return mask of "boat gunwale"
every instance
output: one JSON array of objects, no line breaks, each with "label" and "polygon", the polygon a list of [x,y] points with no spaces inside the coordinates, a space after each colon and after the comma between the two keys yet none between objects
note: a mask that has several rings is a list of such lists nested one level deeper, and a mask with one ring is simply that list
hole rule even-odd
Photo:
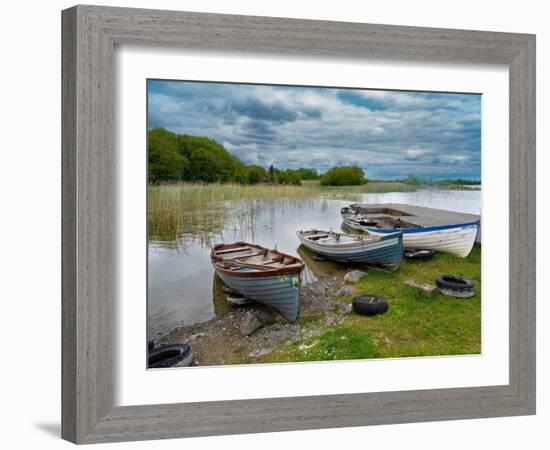
[{"label": "boat gunwale", "polygon": [[365,230],[369,232],[377,232],[383,234],[390,234],[396,231],[401,231],[405,234],[410,234],[437,231],[450,230],[460,228],[473,227],[471,226],[479,227],[481,220],[475,220],[477,221],[454,224],[438,225],[427,227],[405,228],[380,228],[369,226],[364,226]]},{"label": "boat gunwale", "polygon": [[[212,246],[210,255],[212,265],[216,271],[220,271],[228,276],[232,276],[242,278],[261,278],[274,277],[284,275],[300,274],[304,270],[305,266],[304,262],[300,258],[277,250],[261,246],[257,244],[253,244],[243,241],[237,241],[229,244],[220,243]],[[231,246],[240,247],[245,246],[265,250],[294,260],[294,262],[283,267],[274,267],[264,266],[267,270],[254,270],[247,272],[240,272],[220,266],[225,262],[230,262],[217,255],[216,250],[220,248],[231,248]],[[243,255],[245,258],[247,255]]]},{"label": "boat gunwale", "polygon": [[[401,230],[396,230],[392,233],[386,233],[382,236],[355,235],[347,233],[341,233],[331,232],[333,234],[338,234],[341,236],[348,236],[354,238],[352,242],[332,244],[326,243],[321,243],[318,241],[310,241],[304,234],[305,232],[314,230],[300,230],[300,231],[295,232],[301,241],[306,240],[311,243],[319,246],[329,248],[348,248],[368,246],[370,244],[374,244],[388,240],[393,237],[398,237],[398,235],[403,234]],[[315,230],[316,231],[323,232],[323,230]]]}]

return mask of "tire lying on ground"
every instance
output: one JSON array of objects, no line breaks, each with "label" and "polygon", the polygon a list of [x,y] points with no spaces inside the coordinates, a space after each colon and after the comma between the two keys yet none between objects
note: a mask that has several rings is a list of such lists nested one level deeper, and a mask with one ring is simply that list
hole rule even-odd
[{"label": "tire lying on ground", "polygon": [[384,298],[373,295],[366,294],[358,296],[352,298],[352,307],[355,312],[362,315],[374,315],[384,313],[387,311],[389,306]]},{"label": "tire lying on ground", "polygon": [[171,367],[177,364],[182,367],[190,365],[193,359],[193,353],[191,347],[187,344],[177,344],[160,347],[149,351],[148,360],[148,368],[166,368]]},{"label": "tire lying on ground", "polygon": [[441,275],[436,277],[436,284],[442,294],[449,296],[461,298],[467,298],[475,295],[475,285],[468,279],[464,277],[455,275]]},{"label": "tire lying on ground", "polygon": [[232,306],[238,307],[239,306],[245,306],[249,305],[253,302],[252,301],[241,294],[236,292],[234,292],[230,294],[227,294],[226,298],[229,305]]},{"label": "tire lying on ground", "polygon": [[243,296],[243,295],[227,286],[228,285],[223,285],[222,290],[226,295],[226,298],[229,305],[234,307],[241,306],[245,306],[251,304],[252,302],[251,300]]},{"label": "tire lying on ground", "polygon": [[235,291],[226,285],[224,284],[222,287],[222,292],[226,294],[236,294],[236,291]]},{"label": "tire lying on ground", "polygon": [[405,249],[403,253],[404,257],[410,260],[427,261],[432,259],[433,255],[434,252],[432,250],[418,249]]}]

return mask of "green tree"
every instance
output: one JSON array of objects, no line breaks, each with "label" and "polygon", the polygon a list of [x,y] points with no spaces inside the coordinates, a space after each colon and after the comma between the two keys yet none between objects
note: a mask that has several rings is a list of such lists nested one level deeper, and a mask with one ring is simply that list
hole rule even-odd
[{"label": "green tree", "polygon": [[250,165],[249,167],[248,165],[247,176],[247,182],[250,184],[256,184],[266,180],[267,174],[264,168],[261,167],[256,165]]},{"label": "green tree", "polygon": [[420,177],[412,175],[408,175],[407,178],[404,179],[403,182],[409,185],[411,185],[418,186],[423,184],[423,180]]},{"label": "green tree", "polygon": [[178,135],[178,149],[181,154],[187,157],[190,163],[189,169],[185,174],[184,179],[191,181],[220,182],[232,182],[230,181],[242,182],[246,182],[246,166],[236,157],[228,152],[224,147],[213,140],[203,137],[189,136],[191,135]]},{"label": "green tree", "polygon": [[148,176],[150,182],[170,181],[174,180],[199,181],[210,183],[225,183],[230,182],[245,183],[276,182],[283,184],[301,184],[301,180],[311,180],[319,177],[315,169],[306,168],[279,170],[271,164],[268,170],[256,165],[247,166],[238,158],[227,151],[223,146],[212,139],[184,134],[179,135],[162,128],[155,128],[149,131],[149,171]]},{"label": "green tree", "polygon": [[364,172],[359,166],[338,166],[332,168],[323,174],[320,181],[321,185],[330,186],[359,185],[363,184],[367,181],[364,176]]},{"label": "green tree", "polygon": [[212,152],[205,148],[195,148],[191,155],[189,169],[187,179],[194,181],[201,181],[209,183],[220,181],[220,172],[218,168],[219,161],[216,159],[216,155]]},{"label": "green tree", "polygon": [[300,168],[295,172],[297,172],[300,179],[301,180],[314,180],[319,178],[319,176],[316,169],[304,168]]},{"label": "green tree", "polygon": [[148,131],[148,176],[149,182],[168,181],[173,181],[182,179],[185,172],[189,165],[188,159],[183,155],[178,152],[177,135],[162,128],[155,128]]}]

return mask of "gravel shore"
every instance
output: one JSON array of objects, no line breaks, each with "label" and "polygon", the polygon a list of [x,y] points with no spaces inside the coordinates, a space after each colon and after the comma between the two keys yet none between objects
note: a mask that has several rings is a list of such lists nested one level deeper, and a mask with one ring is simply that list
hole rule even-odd
[{"label": "gravel shore", "polygon": [[[351,310],[351,305],[335,300],[335,295],[341,294],[343,280],[341,276],[329,276],[301,287],[301,307],[299,319],[296,323],[289,323],[272,309],[254,302],[249,305],[231,307],[228,313],[216,317],[206,322],[178,328],[154,341],[155,347],[169,344],[184,343],[191,345],[194,355],[193,366],[208,366],[253,363],[259,358],[286,344],[299,341],[318,335],[328,327],[338,324]],[[353,286],[345,285],[348,296],[353,292]]]}]

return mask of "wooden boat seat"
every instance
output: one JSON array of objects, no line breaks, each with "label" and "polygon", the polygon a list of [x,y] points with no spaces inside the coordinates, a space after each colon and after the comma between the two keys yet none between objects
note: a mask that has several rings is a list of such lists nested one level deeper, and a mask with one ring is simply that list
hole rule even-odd
[{"label": "wooden boat seat", "polygon": [[217,254],[221,254],[237,252],[241,252],[247,250],[251,250],[251,247],[245,246],[247,247],[230,248],[216,251]]},{"label": "wooden boat seat", "polygon": [[271,270],[271,268],[263,266],[263,265],[247,263],[243,262],[233,261],[225,261],[224,263],[224,267],[229,269],[232,270],[236,270],[244,268],[248,268],[258,270]]},{"label": "wooden boat seat", "polygon": [[234,260],[242,258],[246,258],[264,255],[267,252],[263,251],[259,251],[261,252],[243,254],[241,255],[237,255],[225,258],[223,259],[227,261],[231,260]]},{"label": "wooden boat seat", "polygon": [[327,238],[329,237],[328,234],[315,234],[317,235],[306,236],[307,239],[314,240],[318,240],[323,238]]}]

